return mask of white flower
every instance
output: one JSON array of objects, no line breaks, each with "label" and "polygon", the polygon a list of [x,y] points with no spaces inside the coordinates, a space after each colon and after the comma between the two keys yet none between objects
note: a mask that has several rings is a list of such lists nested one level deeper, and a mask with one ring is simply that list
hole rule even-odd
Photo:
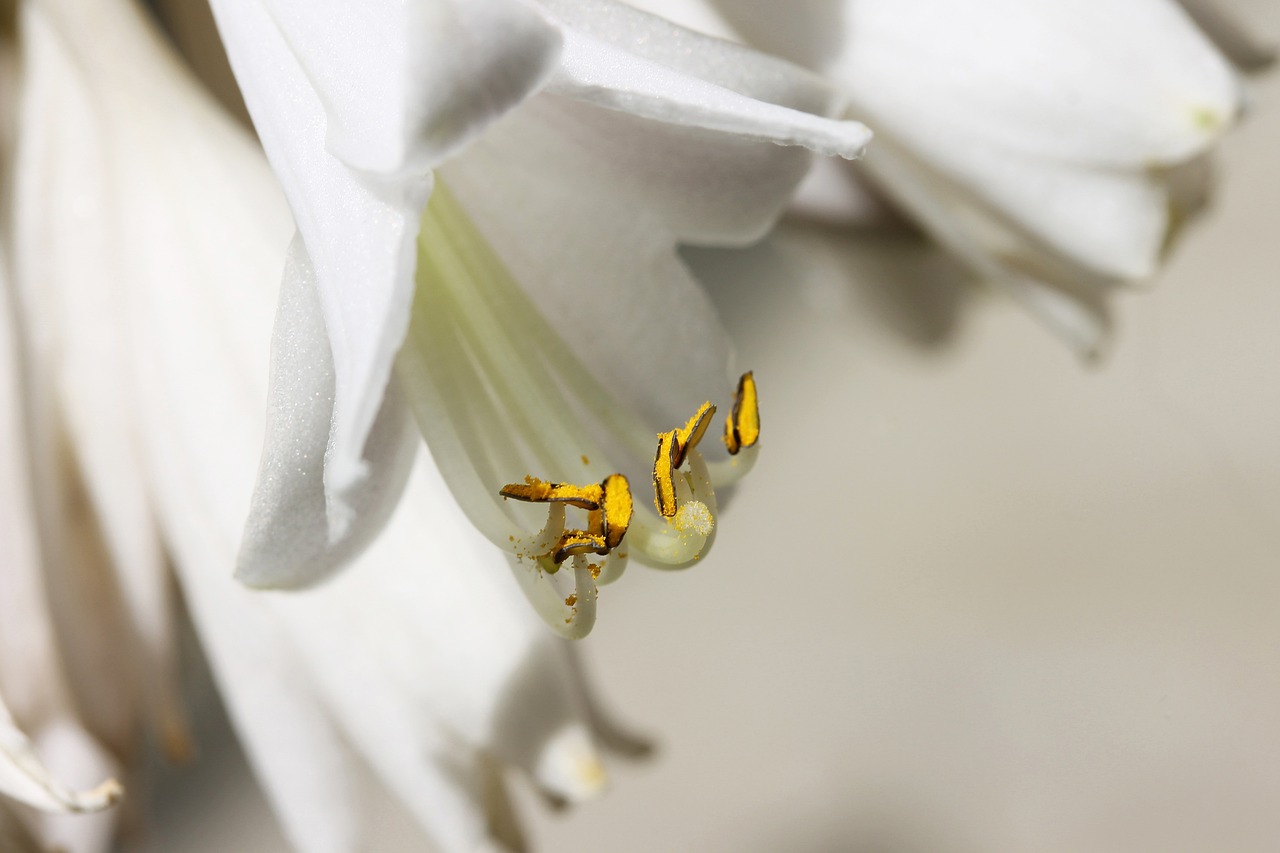
[{"label": "white flower", "polygon": [[[236,728],[292,842],[303,851],[349,851],[362,846],[362,761],[448,851],[515,843],[502,774],[519,768],[553,799],[572,801],[594,794],[605,781],[599,747],[635,750],[594,705],[566,645],[545,630],[509,577],[505,556],[471,526],[426,455],[402,465],[403,498],[381,535],[344,575],[315,590],[286,594],[251,592],[230,579],[263,439],[267,361],[277,284],[293,222],[258,148],[198,89],[133,3],[96,0],[27,0],[21,5],[22,95],[11,212],[14,282],[31,394],[6,401],[7,413],[38,426],[34,461],[47,464],[63,431],[88,484],[78,518],[67,518],[56,501],[37,502],[31,510],[49,543],[78,541],[76,524],[101,527],[116,576],[100,583],[126,593],[131,626],[168,625],[166,596],[142,594],[154,579],[163,590],[164,551],[143,544],[163,540]],[[774,147],[674,129],[658,132],[680,151],[702,149],[701,175],[679,160],[668,180],[690,181],[689,198],[662,184],[662,169],[632,176],[627,196],[653,194],[645,214],[709,237],[761,227],[806,164],[784,150],[781,176],[742,170],[771,162]],[[628,249],[641,281],[669,284],[657,293],[692,301],[671,311],[672,339],[696,316],[685,356],[692,365],[715,320],[671,252],[674,238],[657,228],[646,243],[604,206],[580,209],[563,224],[614,238],[608,260]],[[294,369],[310,374],[293,382],[332,383],[319,305],[296,263],[281,296],[274,381]],[[127,646],[105,646],[111,663],[143,660],[163,684],[171,642],[163,630]],[[45,590],[85,600],[76,619],[92,620],[98,600],[46,558],[39,565]],[[730,102],[825,133],[860,138],[861,132],[735,98]],[[278,396],[269,414],[274,431],[315,419],[305,402]],[[80,710],[98,715],[114,697],[92,691],[91,666],[72,674]],[[33,657],[21,672],[39,686],[57,686],[58,663]],[[742,173],[756,177],[768,193],[702,197],[697,189],[730,189]],[[0,656],[22,654],[3,632],[43,614],[11,597],[25,619],[0,623]],[[68,716],[55,704],[47,717],[21,713],[7,680],[1,686],[20,722],[42,726]],[[23,740],[1,724],[8,752],[29,769]],[[801,74],[798,94],[825,103],[826,93]],[[30,487],[51,490],[55,473],[36,465]],[[784,66],[765,66],[784,93],[794,80]],[[109,786],[72,803],[95,806],[115,793]],[[648,125],[626,117],[613,131],[640,135]],[[71,844],[76,852],[103,849],[104,835]],[[672,151],[626,150],[626,164]],[[297,458],[308,464],[312,433],[302,432]],[[450,176],[460,199],[467,195],[468,173]],[[19,496],[25,472],[0,479]],[[58,797],[42,770],[26,774]],[[458,226],[464,219],[437,208],[432,215]],[[83,743],[75,752],[82,767],[95,753]],[[30,791],[5,781],[3,791],[32,798]],[[118,670],[102,668],[97,680],[120,679]],[[543,107],[578,114],[559,100]],[[0,840],[10,830],[0,806]],[[151,720],[163,728],[163,702]],[[485,137],[499,151],[510,140]]]},{"label": "white flower", "polygon": [[[810,149],[854,157],[869,137],[862,125],[821,118],[839,107],[828,90],[800,70],[727,43],[698,36],[617,3],[417,0],[407,3],[213,2],[213,8],[251,115],[299,224],[286,272],[273,372],[272,421],[238,577],[256,587],[297,587],[325,577],[368,543],[393,505],[418,441],[410,412],[471,523],[513,558],[513,569],[546,622],[569,637],[591,630],[596,596],[594,573],[615,580],[629,551],[660,565],[688,565],[706,549],[714,523],[714,486],[739,476],[747,464],[704,465],[692,426],[669,441],[674,474],[652,473],[656,432],[682,428],[703,402],[731,389],[728,345],[710,306],[674,253],[676,243],[738,243],[763,234],[804,170]],[[638,496],[626,547],[614,542],[631,514],[632,496],[618,471],[641,483],[656,477],[671,493],[659,516]],[[565,530],[566,489],[546,491],[541,480],[590,485],[569,502],[587,510],[604,500],[617,511]],[[498,492],[551,502],[550,522],[509,503]],[[573,584],[557,588],[550,576],[572,552]]]},{"label": "white flower", "polygon": [[[841,85],[850,98],[850,110],[877,129],[877,144],[859,171],[880,191],[987,280],[1010,292],[1084,354],[1098,350],[1107,330],[1105,295],[1116,284],[1152,276],[1172,236],[1199,198],[1185,198],[1174,186],[1235,120],[1241,107],[1242,87],[1226,61],[1172,0],[859,0],[781,4],[749,0],[712,0],[712,4],[749,42],[822,72]],[[659,0],[642,4],[670,11],[692,6],[713,27],[712,10],[697,0]],[[1218,32],[1230,37],[1219,16]]]}]

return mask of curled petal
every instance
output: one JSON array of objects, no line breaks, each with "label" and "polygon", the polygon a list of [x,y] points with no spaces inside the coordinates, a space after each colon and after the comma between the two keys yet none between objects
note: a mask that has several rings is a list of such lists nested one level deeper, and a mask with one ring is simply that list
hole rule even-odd
[{"label": "curled petal", "polygon": [[[644,13],[604,0],[575,5],[556,0],[549,5],[556,14],[578,26],[566,28],[564,54],[549,91],[650,119],[735,134],[742,137],[804,147],[824,155],[857,158],[870,139],[871,132],[858,122],[830,120],[826,115],[839,109],[834,97],[799,69],[768,59],[729,42],[688,32]],[[798,88],[808,95],[793,107],[779,104],[796,96]]]},{"label": "curled petal", "polygon": [[[264,0],[268,13],[324,106],[326,142],[329,152],[353,168],[385,178],[423,174],[538,87],[554,65],[560,50],[560,32],[533,4],[514,0],[399,0],[367,0],[359,3],[331,0]],[[240,85],[257,89],[270,82],[242,77]],[[241,14],[229,5],[223,6],[219,19]]]},{"label": "curled petal", "polygon": [[335,404],[335,372],[314,276],[304,245],[295,238],[281,294],[274,334],[266,437],[259,474],[238,561],[237,578],[254,587],[297,587],[322,579],[365,546],[384,524],[402,491],[420,438],[398,393],[389,390],[366,444],[363,461],[370,473],[339,501],[329,500],[324,487],[324,463],[330,447],[330,430]]},{"label": "curled petal", "polygon": [[412,291],[414,244],[420,215],[430,191],[429,167],[542,83],[561,47],[558,32],[520,0],[372,2],[357,5],[327,2],[321,15],[311,2],[219,0],[212,4],[230,59],[262,143],[285,190],[314,272],[335,367],[332,439],[324,467],[328,504],[337,508],[370,472],[362,454],[382,403],[394,355],[404,337]]}]

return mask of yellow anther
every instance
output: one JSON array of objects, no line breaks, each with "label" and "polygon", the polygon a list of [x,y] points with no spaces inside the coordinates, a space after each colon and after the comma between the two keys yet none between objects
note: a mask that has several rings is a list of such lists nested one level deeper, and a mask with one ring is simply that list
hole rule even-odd
[{"label": "yellow anther", "polygon": [[676,445],[676,454],[674,463],[677,468],[683,464],[687,451],[696,447],[707,430],[716,411],[716,407],[709,402],[705,402],[697,411],[684,427],[675,431]]},{"label": "yellow anther", "polygon": [[674,518],[678,510],[674,474],[684,463],[688,451],[694,449],[701,440],[710,424],[716,409],[711,403],[705,402],[683,427],[660,434],[653,472],[655,496],[655,505],[660,515],[665,518]]},{"label": "yellow anther", "polygon": [[570,557],[591,553],[602,555],[607,554],[609,550],[604,536],[581,530],[571,530],[564,533],[553,549],[553,561],[557,566]]},{"label": "yellow anther", "polygon": [[752,372],[747,372],[740,377],[731,414],[728,416],[723,440],[730,454],[735,455],[743,448],[755,445],[759,439],[760,427],[757,390]]},{"label": "yellow anther", "polygon": [[678,466],[675,461],[678,451],[678,442],[675,430],[659,434],[653,472],[653,479],[655,494],[655,506],[662,517],[671,518],[675,516],[677,509],[677,502],[674,476]]},{"label": "yellow anther", "polygon": [[589,517],[590,530],[603,533],[608,549],[612,550],[620,545],[628,529],[633,512],[633,501],[627,478],[619,473],[606,478],[601,484],[603,495],[599,510],[591,513]]},{"label": "yellow anther", "polygon": [[573,529],[564,532],[550,552],[556,565],[575,555],[591,553],[604,556],[621,543],[628,529],[633,509],[633,502],[627,478],[620,474],[613,474],[600,483],[587,486],[546,482],[533,477],[526,477],[524,484],[508,484],[499,491],[503,497],[529,502],[548,503],[563,503],[589,511],[587,530]]},{"label": "yellow anther", "polygon": [[598,484],[584,486],[547,482],[530,476],[525,478],[524,484],[508,484],[499,491],[502,496],[528,502],[562,502],[585,510],[598,510],[603,497],[603,487]]}]

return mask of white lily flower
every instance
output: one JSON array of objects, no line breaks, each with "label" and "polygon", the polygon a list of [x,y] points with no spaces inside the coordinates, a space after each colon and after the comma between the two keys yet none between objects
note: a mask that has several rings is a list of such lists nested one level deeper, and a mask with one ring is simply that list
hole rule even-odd
[{"label": "white lily flower", "polygon": [[1082,0],[848,0],[784,5],[758,0],[651,0],[638,4],[672,14],[692,6],[708,28],[731,26],[748,42],[826,74],[848,93],[851,111],[877,128],[877,145],[858,173],[988,281],[1007,290],[1084,355],[1098,352],[1108,327],[1105,296],[1114,285],[1153,276],[1171,238],[1200,199],[1184,197],[1176,185],[1232,124],[1241,109],[1242,86],[1224,58],[1173,0]]},{"label": "white lily flower", "polygon": [[[709,304],[675,255],[676,243],[740,243],[763,234],[808,163],[806,150],[855,157],[869,137],[862,125],[822,118],[840,107],[828,89],[800,70],[613,3],[423,0],[334,4],[214,1],[214,11],[251,115],[298,223],[286,283],[273,370],[271,424],[238,577],[254,587],[298,587],[325,577],[365,546],[394,506],[417,443],[415,417],[435,460],[472,523],[505,553],[540,614],[566,637],[586,634],[594,619],[595,575],[615,580],[629,550],[650,563],[685,566],[705,551],[714,523],[714,486],[730,481],[749,466],[743,461],[708,467],[695,447],[710,418],[699,404],[731,388],[728,343]],[[670,431],[670,473],[653,473],[668,493],[651,512],[614,473],[651,469],[659,430]],[[584,530],[565,530],[564,503],[596,513]],[[549,502],[551,521],[524,514],[503,498]],[[571,588],[555,587],[549,576],[568,558],[573,566]],[[741,396],[750,410],[755,389],[747,377]],[[632,517],[628,547],[617,546]],[[604,485],[550,487],[549,481]]]},{"label": "white lily flower", "polygon": [[[265,375],[279,273],[293,223],[259,149],[200,91],[132,1],[26,0],[21,5],[23,115],[14,165],[14,268],[23,328],[32,336],[33,371],[49,386],[29,406],[51,433],[64,427],[92,482],[86,500],[107,535],[132,543],[160,530],[237,731],[293,843],[303,851],[349,851],[361,847],[360,758],[447,851],[516,845],[517,835],[504,790],[503,771],[517,767],[556,800],[574,801],[596,793],[605,781],[600,746],[633,751],[641,746],[618,732],[592,703],[567,646],[548,633],[509,578],[506,558],[471,525],[425,454],[406,467],[404,497],[380,538],[356,559],[354,570],[315,590],[286,594],[252,592],[230,580],[266,426]],[[280,296],[274,382],[292,368],[309,374],[296,382],[333,382],[320,302],[295,263]],[[677,276],[664,293],[692,300],[672,323],[695,311],[709,325],[715,319],[671,253],[672,239],[661,230],[635,259]],[[711,229],[767,214],[718,209],[724,202],[694,197],[681,204],[657,184],[649,211],[667,201],[666,219],[695,221],[717,211]],[[734,152],[713,174],[725,186],[774,149],[694,134],[683,145]],[[802,156],[769,184],[769,215],[804,168]],[[313,414],[278,397],[268,416],[278,431],[294,416],[305,426]],[[65,519],[34,507],[41,527],[56,532]],[[473,177],[461,170],[453,181],[460,199]],[[142,505],[126,515],[115,502],[136,500]],[[615,132],[641,132],[629,117]]]}]

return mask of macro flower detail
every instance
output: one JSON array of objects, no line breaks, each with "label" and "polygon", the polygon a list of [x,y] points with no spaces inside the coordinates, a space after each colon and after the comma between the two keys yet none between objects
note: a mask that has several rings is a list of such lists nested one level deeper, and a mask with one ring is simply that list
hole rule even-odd
[{"label": "macro flower detail", "polygon": [[[515,557],[514,570],[535,607],[555,630],[567,637],[583,637],[595,623],[596,585],[619,580],[630,556],[657,568],[687,566],[705,551],[714,517],[714,490],[740,478],[751,466],[744,460],[717,465],[714,477],[698,457],[690,462],[699,474],[667,476],[672,490],[678,481],[704,520],[700,534],[682,522],[633,505],[630,482],[643,482],[639,472],[662,442],[567,343],[495,256],[444,181],[438,178],[419,238],[418,282],[408,337],[397,363],[397,375],[439,468],[474,525],[496,546]],[[564,529],[565,504],[592,514],[589,524]],[[572,587],[557,587],[553,576],[567,557],[573,557]],[[507,499],[550,506],[551,516],[545,520],[508,503]],[[529,477],[538,486],[506,482],[517,476]],[[589,487],[563,485],[583,482],[599,483]],[[689,476],[698,484],[690,496]],[[685,461],[682,454],[670,474]],[[601,559],[587,562],[587,552]]]},{"label": "macro flower detail", "polygon": [[[548,625],[568,637],[589,631],[595,582],[582,553],[572,590],[555,586],[554,561],[514,558],[555,556],[544,508],[502,498],[502,488],[527,476],[562,484],[601,483],[619,473],[630,483],[646,481],[658,434],[730,383],[730,347],[710,305],[673,251],[678,243],[735,244],[755,239],[770,225],[807,166],[811,151],[855,157],[870,136],[861,124],[824,118],[842,107],[829,88],[799,69],[731,44],[693,34],[619,3],[531,3],[491,36],[486,4],[461,4],[442,18],[460,27],[449,38],[484,46],[477,51],[431,54],[431,75],[401,57],[425,50],[394,4],[369,4],[377,13],[342,27],[392,32],[397,46],[372,63],[340,46],[316,59],[309,46],[327,30],[291,4],[212,4],[249,109],[300,227],[285,273],[287,292],[307,290],[323,321],[303,329],[282,313],[273,357],[272,420],[237,573],[254,587],[303,587],[331,574],[370,542],[394,507],[421,435],[453,494],[476,528],[512,557],[512,569]],[[656,566],[684,566],[704,552],[715,522],[712,489],[741,477],[750,463],[739,458],[712,465],[697,488],[702,533],[638,506],[623,549],[595,547],[594,554],[620,570],[624,553]],[[488,96],[452,105],[468,115],[406,114],[402,93],[415,105],[432,101],[419,87],[448,87],[461,78],[493,89]],[[360,64],[332,95],[339,63]],[[407,7],[448,11],[454,3],[419,1]],[[315,371],[316,347],[296,335],[319,341],[326,370]],[[591,523],[567,529],[599,538]],[[596,564],[603,583],[621,574]],[[672,483],[698,481],[695,468]]]},{"label": "macro flower detail", "polygon": [[[93,455],[113,473],[76,500],[73,518],[57,502],[22,504],[54,544],[96,543],[82,527],[163,541],[159,568],[173,567],[234,726],[290,841],[300,850],[344,853],[363,846],[365,795],[394,796],[443,850],[519,846],[504,775],[515,770],[553,801],[573,803],[597,794],[606,782],[604,750],[634,754],[645,746],[613,726],[588,691],[575,659],[529,607],[500,554],[471,525],[423,453],[404,470],[399,508],[351,571],[318,589],[282,596],[247,591],[231,578],[263,436],[275,287],[285,305],[276,332],[289,322],[324,329],[315,290],[293,276],[279,279],[293,223],[261,151],[197,86],[135,3],[75,0],[29,0],[21,8],[23,116],[13,157],[13,288],[21,360],[41,396],[6,398],[4,413],[19,424],[39,416],[44,438],[62,435],[67,422],[105,427],[86,437],[71,430],[63,456]],[[123,699],[126,733],[146,722],[165,744],[164,703],[149,711],[150,690],[135,688],[130,667],[142,657],[133,646],[112,644],[92,631],[92,618],[115,614],[111,597],[90,595],[123,585],[111,575],[76,584],[48,560],[5,562],[0,573],[0,690],[25,738],[3,725],[2,791],[32,799],[31,778],[57,798],[78,783],[90,793],[68,796],[73,807],[108,805],[118,793],[109,776],[132,782],[138,739],[95,743]],[[91,599],[58,650],[100,654],[73,675],[30,638],[48,629],[42,595]],[[33,833],[38,841],[85,853],[109,849],[116,811]],[[6,510],[32,486],[58,485],[56,470],[29,479],[24,462],[44,462],[46,455],[15,449],[0,471]],[[295,353],[310,374],[324,369],[325,346]],[[138,496],[142,513],[122,516],[116,496]],[[0,840],[22,833],[8,822],[8,805],[0,804]],[[26,539],[5,535],[5,556],[17,556]],[[87,566],[120,572],[114,552]],[[47,775],[26,759],[29,741],[49,768]],[[175,652],[171,641],[148,653],[162,661]],[[5,775],[14,762],[27,771],[27,781]],[[92,393],[87,374],[116,396]],[[294,342],[325,343],[319,336],[296,335]]]},{"label": "macro flower detail", "polygon": [[[852,175],[828,164],[807,183],[799,204],[833,218],[854,219],[877,205],[852,202],[872,188],[989,283],[1013,297],[1082,355],[1096,354],[1105,344],[1110,323],[1107,297],[1120,284],[1152,277],[1176,234],[1204,200],[1210,175],[1201,162],[1240,115],[1244,89],[1229,63],[1174,0],[1133,0],[1120,11],[1109,0],[906,0],[848,0],[787,6],[751,0],[644,0],[637,4],[680,19],[687,16],[824,74],[848,94],[850,111],[876,128],[877,144]],[[1207,2],[1194,4],[1228,39],[1228,29]]]}]

